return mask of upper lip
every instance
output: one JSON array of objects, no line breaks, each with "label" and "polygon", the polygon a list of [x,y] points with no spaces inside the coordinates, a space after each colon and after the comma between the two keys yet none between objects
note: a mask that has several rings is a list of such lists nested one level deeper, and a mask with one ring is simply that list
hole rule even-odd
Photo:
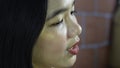
[{"label": "upper lip", "polygon": [[80,39],[78,37],[79,40],[78,40],[69,47],[68,50],[77,45],[79,45],[80,41]]},{"label": "upper lip", "polygon": [[75,47],[73,46],[79,45],[80,41],[76,42],[72,47],[69,48]]}]

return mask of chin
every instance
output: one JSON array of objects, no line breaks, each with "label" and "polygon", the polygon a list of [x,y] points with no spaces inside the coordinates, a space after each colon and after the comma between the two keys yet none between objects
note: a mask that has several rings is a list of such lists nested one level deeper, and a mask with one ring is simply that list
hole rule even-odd
[{"label": "chin", "polygon": [[70,67],[74,65],[76,61],[76,55],[75,55],[68,61],[68,65],[66,62],[66,67]]},{"label": "chin", "polygon": [[[71,63],[67,63],[58,67],[59,68],[68,68],[73,66],[75,62],[69,62]],[[56,66],[56,68],[57,68],[57,67]]]},{"label": "chin", "polygon": [[66,68],[71,67],[75,64],[76,60],[76,55],[73,56],[67,60],[63,62],[60,62],[60,64],[58,60],[58,65],[57,64],[56,68]]}]

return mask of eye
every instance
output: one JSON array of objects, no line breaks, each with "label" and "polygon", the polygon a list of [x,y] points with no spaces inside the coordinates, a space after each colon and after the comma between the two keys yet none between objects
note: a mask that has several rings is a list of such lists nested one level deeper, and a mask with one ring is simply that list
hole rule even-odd
[{"label": "eye", "polygon": [[51,24],[50,26],[56,26],[60,25],[63,21],[63,18],[62,20],[56,23]]},{"label": "eye", "polygon": [[75,15],[77,12],[78,11],[71,11],[71,15]]}]

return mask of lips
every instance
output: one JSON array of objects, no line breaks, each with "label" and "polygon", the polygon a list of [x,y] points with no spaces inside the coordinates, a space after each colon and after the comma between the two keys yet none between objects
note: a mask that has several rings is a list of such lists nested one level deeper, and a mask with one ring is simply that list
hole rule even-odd
[{"label": "lips", "polygon": [[79,42],[78,42],[76,43],[72,46],[72,47],[68,49],[68,52],[73,55],[77,55],[79,51]]}]

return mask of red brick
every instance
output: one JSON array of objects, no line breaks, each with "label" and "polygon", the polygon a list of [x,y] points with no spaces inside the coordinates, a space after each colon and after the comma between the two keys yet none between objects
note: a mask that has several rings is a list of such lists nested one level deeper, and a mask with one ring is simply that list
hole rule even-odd
[{"label": "red brick", "polygon": [[106,19],[107,21],[106,25],[107,23],[107,29],[108,31],[107,36],[108,34],[107,39],[110,40],[110,35],[112,30],[113,24],[112,26],[113,23],[111,19],[112,18],[108,19]]},{"label": "red brick", "polygon": [[87,44],[95,43],[99,43],[104,41],[107,40],[106,34],[106,30],[107,28],[105,22],[106,24],[106,19],[102,17],[91,16],[87,16],[89,17],[86,17],[86,40],[85,40]]},{"label": "red brick", "polygon": [[76,10],[81,11],[86,11],[89,12],[87,11],[92,12],[94,11],[94,0],[76,0],[75,6],[76,8]]},{"label": "red brick", "polygon": [[109,56],[109,46],[107,46],[105,47],[99,48],[98,51],[98,67],[101,68],[107,68],[108,64]]},{"label": "red brick", "polygon": [[107,13],[105,12],[110,13],[113,11],[113,10],[115,6],[115,1],[117,0],[98,0],[98,9],[97,7],[98,11],[98,12]]}]

